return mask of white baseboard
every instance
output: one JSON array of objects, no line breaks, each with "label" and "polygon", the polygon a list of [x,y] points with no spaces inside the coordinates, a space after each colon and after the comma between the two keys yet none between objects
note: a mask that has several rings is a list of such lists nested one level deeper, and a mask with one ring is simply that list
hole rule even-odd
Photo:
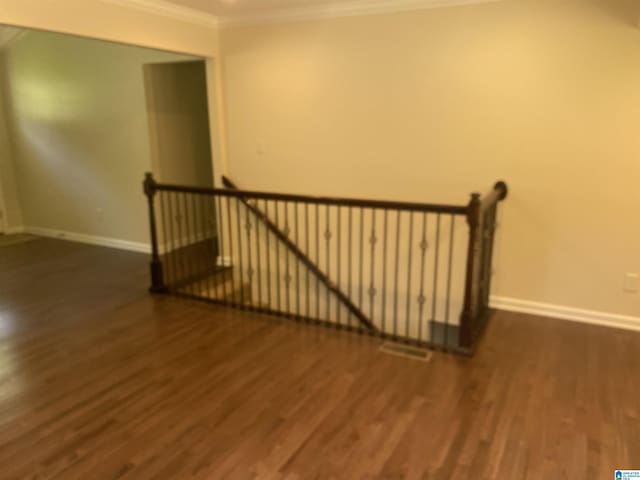
[{"label": "white baseboard", "polygon": [[9,227],[5,228],[4,233],[8,235],[24,233],[25,230],[23,226],[16,226],[12,227]]},{"label": "white baseboard", "polygon": [[542,316],[565,320],[631,330],[640,331],[640,317],[636,317],[582,309],[550,304],[497,296],[492,296],[490,302],[491,307],[496,309]]},{"label": "white baseboard", "polygon": [[23,231],[30,234],[47,237],[62,239],[82,243],[143,253],[151,253],[150,245],[142,242],[135,242],[107,237],[103,237],[77,233],[52,229],[37,227],[24,227]]}]

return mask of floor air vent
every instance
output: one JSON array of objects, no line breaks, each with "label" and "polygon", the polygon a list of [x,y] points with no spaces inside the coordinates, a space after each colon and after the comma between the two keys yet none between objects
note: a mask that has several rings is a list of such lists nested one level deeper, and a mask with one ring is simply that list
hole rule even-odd
[{"label": "floor air vent", "polygon": [[426,362],[430,360],[432,354],[429,350],[417,348],[397,343],[386,342],[380,347],[380,351],[390,354],[403,357]]}]

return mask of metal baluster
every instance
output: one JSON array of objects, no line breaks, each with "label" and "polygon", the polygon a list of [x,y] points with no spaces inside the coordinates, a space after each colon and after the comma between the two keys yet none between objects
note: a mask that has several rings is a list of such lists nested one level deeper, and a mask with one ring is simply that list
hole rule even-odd
[{"label": "metal baluster", "polygon": [[[263,269],[261,261],[260,234],[260,219],[257,214],[255,217],[255,237],[256,259],[256,263],[255,274],[257,278],[258,300],[258,307],[263,308],[262,284],[262,275]],[[255,206],[258,211],[259,200],[255,199]]]},{"label": "metal baluster", "polygon": [[[364,263],[364,211],[363,207],[360,207],[360,244],[359,253],[360,251],[359,260],[359,302],[358,306],[361,311],[363,309],[364,301],[363,295],[364,285],[364,277],[363,273]],[[358,329],[362,331],[362,327],[360,323],[358,323]]]},{"label": "metal baluster", "polygon": [[[286,248],[284,252],[285,256],[285,269],[286,273],[284,278],[285,282],[286,292],[285,290],[286,300],[286,311],[287,315],[291,315],[290,292],[291,285],[290,262],[290,255]],[[289,202],[284,202],[284,231],[285,235],[289,240],[290,236],[289,207]]]},{"label": "metal baluster", "polygon": [[176,276],[176,288],[181,288],[185,277],[184,270],[181,262],[180,261],[180,240],[182,237],[180,224],[182,221],[180,218],[180,198],[176,192],[168,192],[169,196],[169,209],[171,212],[171,260],[173,263]]},{"label": "metal baluster", "polygon": [[173,273],[170,263],[170,259],[169,251],[167,222],[166,219],[167,215],[166,202],[166,192],[160,191],[158,192],[161,214],[163,241],[163,261],[165,280],[165,286],[169,287],[172,283]]},{"label": "metal baluster", "polygon": [[184,221],[184,217],[182,213],[182,203],[181,199],[184,194],[175,193],[174,198],[175,196],[176,210],[177,211],[176,218],[176,226],[177,236],[175,240],[175,246],[174,250],[177,264],[179,265],[180,273],[180,280],[179,284],[181,290],[189,290],[186,288],[187,276],[187,272],[183,256],[183,241],[182,228]]},{"label": "metal baluster", "polygon": [[[296,269],[295,267],[296,275],[296,314],[298,318],[301,317],[301,313],[300,302],[301,299],[300,294],[300,262],[297,258],[295,261]],[[295,217],[294,221],[295,235],[295,245],[299,247],[299,221],[298,202],[294,202],[294,213]]]},{"label": "metal baluster", "polygon": [[[336,277],[336,286],[338,290],[340,290],[341,270],[341,209],[339,205],[336,208],[337,223],[336,234],[336,254],[337,258]],[[341,326],[341,314],[340,310],[341,306],[339,301],[336,300],[336,312],[337,324],[340,329]]]},{"label": "metal baluster", "polygon": [[397,339],[398,331],[398,301],[399,267],[400,238],[401,218],[401,211],[398,210],[396,213],[396,232],[395,255],[394,294],[394,316],[393,337]]},{"label": "metal baluster", "polygon": [[[266,246],[267,268],[267,295],[268,299],[267,304],[268,308],[271,309],[272,303],[272,296],[271,281],[272,277],[271,264],[271,259],[270,238],[271,234],[268,229],[265,228],[266,240]],[[264,199],[264,206],[265,216],[268,220],[269,216],[269,204],[267,199]]]},{"label": "metal baluster", "polygon": [[198,258],[200,253],[199,250],[200,246],[198,243],[198,228],[196,224],[198,221],[198,214],[196,210],[196,194],[192,194],[188,196],[191,200],[191,207],[187,206],[187,215],[190,209],[191,210],[189,231],[189,242],[193,242],[189,246],[189,256],[191,268],[193,290],[196,297],[200,297],[202,292],[200,278],[199,265]]},{"label": "metal baluster", "polygon": [[247,238],[247,244],[246,248],[247,252],[247,275],[249,287],[249,292],[251,292],[249,299],[245,299],[243,303],[253,306],[253,290],[254,278],[255,272],[253,266],[253,259],[251,245],[252,245],[251,238],[251,231],[253,227],[252,216],[251,212],[248,208],[244,207],[245,215],[245,226]]},{"label": "metal baluster", "polygon": [[386,304],[387,296],[387,260],[388,238],[388,209],[384,209],[383,226],[384,233],[383,238],[383,246],[382,285],[382,311],[381,316],[382,332],[386,333],[386,312],[387,308]]},{"label": "metal baluster", "polygon": [[[306,253],[310,258],[310,247],[309,212],[308,203],[305,203],[305,237],[306,249]],[[307,267],[306,272],[306,316],[308,320],[311,316],[310,307],[310,301],[311,303],[310,294],[310,271]]]},{"label": "metal baluster", "polygon": [[189,293],[194,296],[196,295],[196,290],[193,279],[193,264],[191,242],[191,216],[189,210],[190,193],[183,193],[184,221],[186,233],[185,241],[186,243],[184,250],[184,258],[187,270],[187,279],[189,287]]},{"label": "metal baluster", "polygon": [[370,301],[370,318],[373,319],[374,317],[374,299],[376,294],[375,283],[375,247],[377,240],[375,229],[376,223],[376,211],[372,208],[372,230],[370,239],[371,249],[371,279],[369,291]]},{"label": "metal baluster", "polygon": [[454,232],[455,218],[452,214],[451,217],[450,236],[449,247],[448,270],[447,285],[446,299],[445,312],[445,328],[444,343],[446,347],[448,344],[448,331],[450,311],[451,278],[452,272],[453,254],[454,236]]},{"label": "metal baluster", "polygon": [[435,255],[434,264],[433,296],[432,301],[432,316],[431,320],[432,330],[435,325],[436,319],[437,293],[438,281],[439,257],[440,230],[441,216],[438,212],[436,223]]},{"label": "metal baluster", "polygon": [[235,200],[236,206],[236,221],[238,241],[239,274],[240,278],[240,296],[239,294],[240,304],[241,308],[245,308],[245,290],[243,258],[244,252],[243,253],[242,230],[242,219],[240,211],[240,200],[236,198]]},{"label": "metal baluster", "polygon": [[232,281],[231,279],[230,298],[229,302],[233,305],[236,303],[235,299],[235,295],[236,277],[237,266],[235,265],[233,243],[232,225],[231,206],[231,197],[225,197],[226,208],[227,214],[227,225],[229,245],[229,255],[232,262],[233,263],[231,273]]},{"label": "metal baluster", "polygon": [[223,296],[222,300],[226,302],[228,299],[228,283],[226,280],[226,268],[224,255],[225,251],[225,245],[224,234],[225,226],[223,221],[222,206],[222,201],[220,195],[216,195],[210,198],[215,207],[216,213],[215,212],[216,226],[216,236],[219,248],[216,267],[220,267],[219,272],[216,274],[222,277]]},{"label": "metal baluster", "polygon": [[423,213],[422,236],[420,245],[421,253],[420,287],[420,293],[418,298],[419,310],[419,330],[418,337],[419,341],[422,341],[423,319],[423,315],[426,298],[424,294],[426,254],[428,248],[427,237],[427,212]]},{"label": "metal baluster", "polygon": [[[329,204],[326,207],[326,229],[325,233],[326,245],[326,271],[325,273],[328,279],[330,279],[330,241],[331,237],[330,226],[330,213]],[[330,322],[330,293],[329,289],[326,289],[326,320]]]},{"label": "metal baluster", "polygon": [[[282,312],[281,297],[281,278],[279,248],[280,241],[277,239],[275,240],[276,250],[276,277],[277,299],[277,306],[278,312]],[[279,203],[276,199],[274,203],[275,209],[275,224],[276,228],[279,228]]]},{"label": "metal baluster", "polygon": [[[348,291],[347,295],[349,299],[352,299],[352,246],[353,214],[352,216],[353,210],[350,205],[348,208],[348,280],[347,287]],[[348,311],[348,323],[349,327],[352,327],[352,313],[350,309]]]},{"label": "metal baluster", "polygon": [[414,212],[409,212],[409,229],[408,252],[407,296],[406,305],[407,305],[406,322],[406,329],[405,334],[408,338],[410,334],[409,329],[410,322],[411,292],[411,284],[412,262],[413,231]]},{"label": "metal baluster", "polygon": [[[320,230],[319,221],[319,206],[316,202],[315,209],[315,214],[316,246],[316,265],[320,266],[320,244],[319,235],[320,237],[319,228]],[[319,320],[320,318],[320,281],[316,276],[316,319]]]},{"label": "metal baluster", "polygon": [[[197,275],[199,278],[205,276],[199,282],[199,295],[210,299],[212,290],[211,285],[211,281],[215,282],[213,286],[216,292],[223,287],[217,282],[212,272],[216,273],[216,258],[213,254],[213,266],[211,266],[211,249],[215,247],[210,243],[213,240],[209,237],[208,228],[209,219],[208,208],[208,196],[201,194],[197,194],[194,199],[195,206],[194,210],[195,216],[195,232],[197,252],[203,251],[195,259],[202,272]],[[216,293],[216,298],[220,298]],[[202,294],[204,289],[205,295]],[[197,238],[201,238],[200,242]]]}]

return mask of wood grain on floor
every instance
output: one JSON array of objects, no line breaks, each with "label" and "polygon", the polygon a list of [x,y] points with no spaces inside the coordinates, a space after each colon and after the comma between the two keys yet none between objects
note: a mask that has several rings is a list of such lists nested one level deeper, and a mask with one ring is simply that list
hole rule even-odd
[{"label": "wood grain on floor", "polygon": [[189,301],[147,295],[147,259],[142,255],[54,240],[39,240],[0,249],[0,478],[5,479],[330,479],[489,479],[612,478],[615,468],[640,468],[640,334],[503,312],[497,312],[474,359],[437,353],[426,363],[381,353],[375,339]]}]

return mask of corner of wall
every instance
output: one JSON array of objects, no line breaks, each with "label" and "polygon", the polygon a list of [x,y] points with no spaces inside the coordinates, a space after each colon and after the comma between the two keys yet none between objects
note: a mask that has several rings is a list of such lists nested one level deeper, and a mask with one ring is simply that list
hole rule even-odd
[{"label": "corner of wall", "polygon": [[[7,49],[10,44],[6,44],[0,50],[0,205],[3,215],[2,222],[6,233],[17,233],[22,230],[23,218],[15,172],[16,145],[12,138],[13,124],[8,75],[8,67]],[[15,39],[10,43],[15,44]]]}]

